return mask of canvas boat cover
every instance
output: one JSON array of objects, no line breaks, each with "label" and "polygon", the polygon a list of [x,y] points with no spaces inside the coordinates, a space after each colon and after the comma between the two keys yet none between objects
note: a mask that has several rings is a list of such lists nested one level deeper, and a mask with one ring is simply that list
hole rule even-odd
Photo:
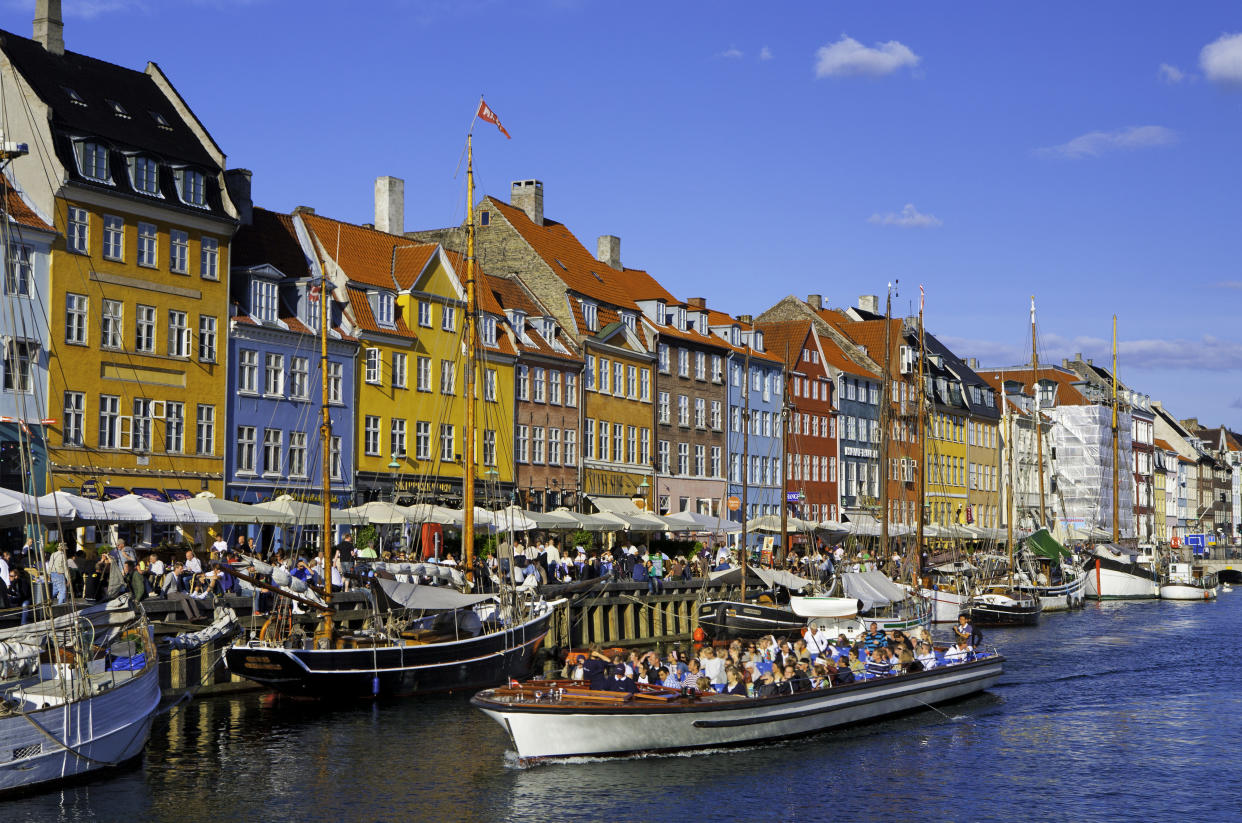
[{"label": "canvas boat cover", "polygon": [[908,595],[906,591],[897,585],[880,571],[848,572],[841,576],[845,595],[863,602],[862,610],[866,611],[906,599]]},{"label": "canvas boat cover", "polygon": [[[773,587],[778,585],[793,591],[798,591],[813,585],[812,581],[786,571],[769,569],[761,566],[748,566],[747,570],[769,587]],[[729,585],[741,583],[741,567],[735,567],[728,569],[712,572],[709,577],[712,582]]]},{"label": "canvas boat cover", "polygon": [[446,587],[427,586],[382,578],[376,578],[382,589],[390,600],[407,608],[418,610],[452,610],[466,608],[495,598],[495,594],[465,594]]},{"label": "canvas boat cover", "polygon": [[790,596],[790,605],[794,613],[799,616],[811,619],[816,618],[843,618],[857,616],[858,599],[847,597],[806,597]]},{"label": "canvas boat cover", "polygon": [[1032,534],[1027,540],[1027,547],[1036,554],[1053,560],[1057,560],[1064,557],[1071,557],[1072,553],[1058,542],[1045,528],[1041,528]]}]

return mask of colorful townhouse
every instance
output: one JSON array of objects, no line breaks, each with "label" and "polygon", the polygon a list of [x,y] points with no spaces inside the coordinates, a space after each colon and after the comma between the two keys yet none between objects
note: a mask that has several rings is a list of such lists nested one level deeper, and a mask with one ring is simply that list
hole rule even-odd
[{"label": "colorful townhouse", "polygon": [[48,466],[52,486],[88,495],[117,496],[131,491],[160,499],[184,497],[204,490],[223,495],[225,413],[227,392],[228,248],[238,220],[225,186],[225,155],[161,69],[151,62],[140,72],[65,50],[58,3],[39,3],[35,40],[5,32],[0,37],[0,81],[8,109],[5,139],[29,144],[30,154],[12,161],[10,172],[39,214],[48,215],[59,237],[53,242],[49,287],[43,296],[56,332],[49,341],[47,411]]},{"label": "colorful townhouse", "polygon": [[580,420],[583,359],[574,341],[561,330],[555,317],[532,296],[519,279],[486,275],[481,282],[505,316],[505,328],[516,351],[514,418],[511,434],[505,433],[514,445],[516,502],[525,509],[538,512],[551,511],[561,507],[576,510],[580,504]]},{"label": "colorful townhouse", "polygon": [[1040,460],[1042,455],[1043,465],[1042,477],[1045,509],[1050,512],[1056,511],[1051,482],[1051,418],[1042,411],[1036,416],[1033,395],[1021,381],[1010,379],[1007,373],[996,371],[988,373],[979,372],[996,394],[1001,413],[999,424],[999,510],[998,529],[1007,529],[1010,522],[1009,507],[1010,486],[1012,485],[1013,526],[1015,530],[1034,530],[1039,527],[1040,497]]},{"label": "colorful townhouse", "polygon": [[[655,505],[653,466],[654,355],[640,329],[641,310],[632,297],[630,271],[621,265],[619,237],[601,236],[594,257],[564,225],[544,217],[544,184],[536,179],[513,182],[508,203],[493,196],[484,197],[475,209],[476,253],[484,269],[497,277],[517,277],[583,355],[585,363],[581,389],[581,493],[599,509],[616,511],[651,510]],[[464,230],[456,228],[411,233],[411,237],[434,240],[459,251],[465,246]]]},{"label": "colorful townhouse", "polygon": [[[328,364],[325,372],[321,356],[321,284],[314,279],[291,216],[249,207],[247,198],[234,194],[243,222],[233,242],[230,288],[234,311],[229,320],[228,401],[229,436],[226,443],[226,497],[244,503],[262,503],[283,495],[318,504],[323,498],[323,451],[320,430],[325,387],[331,427],[328,497],[335,508],[349,507],[353,501],[354,410],[352,401],[359,344],[342,330],[344,303],[328,295]],[[267,546],[271,534],[259,539]]]},{"label": "colorful townhouse", "polygon": [[3,278],[4,310],[0,312],[0,339],[3,343],[0,383],[0,487],[41,495],[47,491],[47,448],[45,437],[46,404],[50,342],[46,307],[41,302],[48,293],[51,250],[57,234],[11,184],[7,177],[0,176],[0,195],[3,221],[0,225],[0,248],[9,250],[3,257]]},{"label": "colorful townhouse", "polygon": [[719,517],[726,510],[725,479],[728,444],[725,415],[728,402],[725,340],[711,331],[704,297],[679,301],[646,272],[629,271],[632,294],[643,312],[642,327],[649,346],[656,350],[655,485],[656,513],[671,514],[687,511]]}]

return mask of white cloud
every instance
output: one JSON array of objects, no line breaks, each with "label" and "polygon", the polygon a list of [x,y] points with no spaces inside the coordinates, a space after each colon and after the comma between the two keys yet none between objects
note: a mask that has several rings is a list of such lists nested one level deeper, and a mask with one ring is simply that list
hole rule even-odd
[{"label": "white cloud", "polygon": [[1158,69],[1158,75],[1161,81],[1169,85],[1174,85],[1180,83],[1186,78],[1186,74],[1180,69],[1168,63],[1161,63]]},{"label": "white cloud", "polygon": [[1093,131],[1074,138],[1063,144],[1038,149],[1037,153],[1042,155],[1076,159],[1087,157],[1096,157],[1113,150],[1130,150],[1140,148],[1168,146],[1177,142],[1178,136],[1175,131],[1161,126],[1134,126],[1112,131]]},{"label": "white cloud", "polygon": [[816,53],[815,73],[817,77],[860,75],[882,76],[894,73],[904,67],[915,67],[921,60],[910,48],[895,40],[877,44],[869,48],[849,36],[843,35],[839,41],[820,47]]},{"label": "white cloud", "polygon": [[1200,55],[1200,66],[1207,79],[1221,84],[1242,86],[1242,33],[1226,34],[1202,48]]},{"label": "white cloud", "polygon": [[743,57],[743,52],[732,46],[721,53],[717,56],[728,59],[739,59]]},{"label": "white cloud", "polygon": [[769,47],[765,45],[760,49],[758,60],[764,61],[771,60],[773,57],[772,53]]},{"label": "white cloud", "polygon": [[868,222],[878,225],[889,226],[896,226],[902,228],[936,228],[943,225],[942,221],[933,215],[920,213],[912,204],[908,203],[902,209],[900,213],[890,212],[884,214],[876,213],[868,218]]},{"label": "white cloud", "polygon": [[[1178,370],[1191,369],[1216,372],[1242,371],[1242,342],[1225,340],[1208,335],[1198,340],[1152,338],[1119,341],[1119,369],[1123,381],[1130,382],[1125,378],[1126,371],[1155,369]],[[1070,338],[1053,333],[1040,335],[1040,363],[1057,364],[1064,358],[1075,358],[1079,353],[1104,365],[1111,365],[1111,341],[1099,337],[1079,336]],[[940,335],[942,342],[961,357],[977,357],[988,366],[1015,365],[1030,362],[1030,347],[1024,344],[1010,344]]]},{"label": "white cloud", "polygon": [[1218,288],[1238,290],[1242,290],[1242,281],[1236,280],[1228,280],[1224,281],[1219,281],[1213,285]]}]

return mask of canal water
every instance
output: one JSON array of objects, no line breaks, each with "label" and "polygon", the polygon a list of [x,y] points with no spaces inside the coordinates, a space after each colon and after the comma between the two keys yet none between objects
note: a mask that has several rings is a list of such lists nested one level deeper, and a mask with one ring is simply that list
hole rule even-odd
[{"label": "canal water", "polygon": [[184,705],[158,721],[142,767],[84,786],[0,804],[4,821],[246,822],[259,821],[489,821],[638,820],[1107,821],[1126,819],[1239,820],[1237,747],[1242,731],[1242,596],[1242,590],[1215,603],[1104,603],[1076,613],[1046,615],[1038,629],[989,630],[986,637],[1008,656],[1005,677],[989,693],[932,710],[785,744],[709,754],[515,766],[501,729],[458,697],[334,709],[254,694],[206,699]]}]

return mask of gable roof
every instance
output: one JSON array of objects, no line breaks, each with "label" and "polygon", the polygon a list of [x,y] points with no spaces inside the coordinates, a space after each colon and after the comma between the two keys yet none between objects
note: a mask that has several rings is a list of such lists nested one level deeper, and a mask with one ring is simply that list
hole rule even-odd
[{"label": "gable roof", "polygon": [[576,355],[574,345],[569,335],[558,335],[557,342],[565,351],[558,350],[545,339],[534,319],[544,317],[543,312],[517,279],[497,277],[485,274],[479,281],[480,291],[486,291],[502,313],[507,314],[509,310],[521,311],[526,315],[521,328],[513,327],[519,350],[538,355],[582,362],[582,358]]},{"label": "gable roof", "polygon": [[251,224],[241,226],[232,241],[230,248],[230,261],[233,267],[244,267],[271,264],[288,278],[302,278],[310,275],[309,262],[298,239],[291,216],[256,207],[252,209],[253,217]]},{"label": "gable roof", "polygon": [[44,221],[30,206],[19,192],[4,175],[0,175],[0,196],[4,196],[6,213],[10,224],[29,228],[50,233],[55,233],[55,229]]},{"label": "gable roof", "polygon": [[752,331],[758,330],[764,334],[764,351],[759,351],[744,344],[735,346],[727,340],[712,332],[713,336],[719,345],[741,356],[749,355],[753,360],[757,359],[776,364],[783,364],[783,356],[774,351],[768,343],[767,333],[753,323],[745,323],[721,311],[705,308],[709,329],[737,325],[739,330]]},{"label": "gable roof", "polygon": [[404,237],[302,211],[299,215],[307,228],[326,254],[331,257],[353,282],[394,291],[409,289],[426,266],[438,247],[433,243],[412,242]]},{"label": "gable roof", "polygon": [[755,327],[764,333],[765,347],[779,358],[783,359],[787,369],[796,370],[811,329],[810,321],[800,321],[795,320],[769,323],[756,323]]},{"label": "gable roof", "polygon": [[[1038,373],[1039,380],[1052,380],[1057,384],[1056,405],[1060,406],[1073,405],[1091,405],[1074,384],[1083,382],[1079,375],[1054,366],[1041,366]],[[1021,383],[1023,393],[1032,396],[1034,392],[1033,383],[1036,375],[1033,368],[1027,366],[991,368],[980,368],[976,373],[985,382],[989,384],[1000,394],[1004,391],[1003,381],[1015,381]]]}]

